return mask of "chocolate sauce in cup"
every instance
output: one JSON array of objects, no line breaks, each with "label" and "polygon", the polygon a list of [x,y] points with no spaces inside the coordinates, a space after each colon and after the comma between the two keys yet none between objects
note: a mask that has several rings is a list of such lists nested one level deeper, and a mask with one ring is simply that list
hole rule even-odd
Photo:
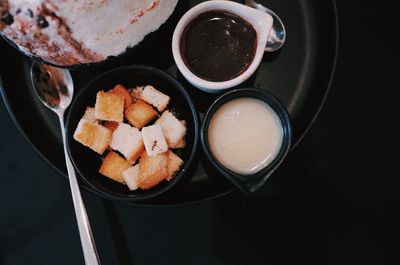
[{"label": "chocolate sauce in cup", "polygon": [[179,70],[188,82],[201,90],[211,93],[218,93],[223,92],[244,82],[256,71],[261,62],[272,27],[273,21],[272,16],[262,11],[231,1],[212,0],[203,2],[193,7],[182,16],[175,29],[172,41],[172,50],[174,59]]},{"label": "chocolate sauce in cup", "polygon": [[192,20],[186,27],[180,41],[180,48],[183,60],[188,68],[196,75],[206,80],[218,82],[230,80],[238,76],[248,68],[254,58],[257,42],[257,34],[253,26],[248,22],[236,14],[226,11],[215,10],[203,13]]}]

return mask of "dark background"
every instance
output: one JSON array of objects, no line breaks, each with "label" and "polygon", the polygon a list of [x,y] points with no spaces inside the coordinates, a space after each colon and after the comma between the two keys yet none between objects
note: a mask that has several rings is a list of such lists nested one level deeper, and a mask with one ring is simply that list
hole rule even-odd
[{"label": "dark background", "polygon": [[[84,197],[103,264],[334,264],[400,264],[400,202],[399,143],[399,97],[395,97],[398,88],[399,26],[397,10],[390,1],[352,1],[338,0],[340,30],[339,53],[334,82],[324,107],[312,129],[279,169],[280,178],[271,178],[267,187],[254,198],[244,198],[235,193],[217,200],[182,207],[168,208],[147,208],[107,202],[83,190]],[[39,156],[19,133],[1,101],[0,106],[0,263],[5,265],[22,264],[84,264],[67,181],[57,175]]]}]

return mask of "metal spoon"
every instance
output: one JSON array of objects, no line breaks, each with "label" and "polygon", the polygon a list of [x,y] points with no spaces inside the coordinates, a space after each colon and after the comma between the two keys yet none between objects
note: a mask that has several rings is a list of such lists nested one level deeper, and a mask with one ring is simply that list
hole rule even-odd
[{"label": "metal spoon", "polygon": [[265,12],[269,14],[273,17],[273,25],[269,36],[267,42],[266,49],[264,49],[268,52],[272,52],[277,50],[281,48],[283,45],[285,41],[286,37],[286,31],[283,23],[281,19],[274,12],[263,5],[258,3],[253,0],[245,0],[246,5]]},{"label": "metal spoon", "polygon": [[60,123],[62,135],[65,159],[68,173],[73,202],[81,241],[85,262],[86,264],[95,265],[100,264],[99,256],[98,255],[86,210],[81,195],[74,169],[67,153],[66,144],[66,139],[64,125],[64,113],[72,101],[74,88],[72,78],[68,70],[58,68],[34,62],[31,68],[31,79],[37,95],[43,104],[53,111],[58,115]]}]

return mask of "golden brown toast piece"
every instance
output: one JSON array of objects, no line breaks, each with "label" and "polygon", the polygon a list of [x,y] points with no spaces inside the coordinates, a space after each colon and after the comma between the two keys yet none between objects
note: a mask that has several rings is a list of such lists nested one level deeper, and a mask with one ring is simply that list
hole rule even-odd
[{"label": "golden brown toast piece", "polygon": [[140,94],[140,98],[144,100],[149,103],[155,107],[161,112],[165,110],[170,101],[170,97],[167,95],[156,89],[152,86],[150,85],[146,85]]},{"label": "golden brown toast piece", "polygon": [[110,121],[105,121],[103,125],[105,127],[109,129],[113,132],[114,131],[118,128],[119,123],[118,122]]},{"label": "golden brown toast piece", "polygon": [[168,157],[167,152],[161,153],[157,155],[152,157],[148,156],[146,151],[142,153],[139,163],[139,181],[138,186],[142,189],[149,189],[155,186],[168,177]]},{"label": "golden brown toast piece", "polygon": [[99,154],[103,154],[110,142],[112,137],[112,131],[104,126],[100,125],[96,122],[91,122],[87,120],[82,118],[79,123],[74,133],[73,137],[75,140],[88,147]]},{"label": "golden brown toast piece", "polygon": [[186,122],[182,121],[179,121],[171,111],[167,110],[162,113],[162,114],[159,119],[155,122],[155,124],[159,124],[162,126],[169,148],[177,148],[176,146],[183,140],[186,134],[187,129],[186,128]]},{"label": "golden brown toast piece", "polygon": [[111,90],[109,92],[113,93],[120,96],[124,98],[124,108],[127,108],[132,102],[132,98],[130,94],[126,88],[123,85],[119,84],[118,84]]},{"label": "golden brown toast piece", "polygon": [[123,155],[127,160],[130,164],[134,164],[135,161],[139,158],[145,147],[144,148],[142,133],[136,128],[132,127],[128,124],[124,123],[119,123],[118,127],[113,133],[112,138],[109,145],[112,149],[117,151]]},{"label": "golden brown toast piece", "polygon": [[153,106],[160,112],[164,111],[169,103],[171,98],[167,95],[156,89],[152,86],[151,85],[147,85],[142,87],[137,87],[133,89],[131,89],[131,94],[133,98],[139,99],[139,98],[145,101]]},{"label": "golden brown toast piece", "polygon": [[110,151],[104,159],[102,164],[99,170],[99,173],[111,179],[120,183],[125,183],[122,173],[130,167],[129,163],[122,157],[115,152],[111,151]]},{"label": "golden brown toast piece", "polygon": [[142,92],[144,87],[140,86],[136,86],[138,87],[128,89],[133,100],[133,102],[135,102],[140,99],[141,92]]},{"label": "golden brown toast piece", "polygon": [[152,125],[144,127],[143,128],[141,132],[142,132],[143,140],[147,155],[152,156],[156,156],[157,154],[166,152],[168,149],[168,145],[165,138],[161,125],[154,124],[156,125]]},{"label": "golden brown toast piece", "polygon": [[173,177],[176,172],[180,170],[180,169],[184,163],[184,162],[180,157],[170,150],[167,151],[168,157],[168,175],[166,179],[168,181],[170,181]]},{"label": "golden brown toast piece", "polygon": [[136,166],[131,167],[124,171],[123,171],[122,175],[126,184],[131,191],[138,189],[138,185],[139,175],[138,176],[139,168],[139,164],[134,165]]},{"label": "golden brown toast piece", "polygon": [[[178,144],[172,147],[169,148],[177,149],[181,149],[186,147],[186,138],[184,137]],[[182,120],[180,121],[185,128],[187,128],[187,122],[184,120]]]},{"label": "golden brown toast piece", "polygon": [[121,122],[123,121],[124,103],[124,98],[114,93],[110,92],[99,91],[96,96],[95,111],[95,117],[100,120],[110,121]]},{"label": "golden brown toast piece", "polygon": [[134,103],[128,106],[125,110],[125,117],[128,121],[130,124],[139,129],[140,129],[146,125],[157,116],[157,111],[153,109],[153,107],[144,101],[140,99]]},{"label": "golden brown toast piece", "polygon": [[87,120],[88,121],[97,123],[98,121],[95,116],[95,108],[93,107],[86,107],[85,113],[84,114],[82,118],[83,119]]},{"label": "golden brown toast piece", "polygon": [[[119,124],[118,122],[110,121],[105,121],[103,125],[105,127],[109,129],[113,132],[117,129]],[[109,146],[108,145],[107,150],[111,150],[113,149]]]},{"label": "golden brown toast piece", "polygon": [[180,149],[185,148],[186,144],[186,141],[184,137],[179,143],[172,147],[169,148],[174,149]]}]

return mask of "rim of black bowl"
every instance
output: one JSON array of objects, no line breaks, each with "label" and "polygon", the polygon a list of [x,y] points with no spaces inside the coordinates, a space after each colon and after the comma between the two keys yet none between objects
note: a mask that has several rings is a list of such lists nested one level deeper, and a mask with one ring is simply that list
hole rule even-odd
[{"label": "rim of black bowl", "polygon": [[[241,88],[227,92],[218,97],[208,109],[202,122],[200,135],[202,147],[205,154],[210,163],[223,175],[244,193],[249,195],[261,188],[270,175],[276,170],[286,157],[290,149],[292,142],[292,125],[290,117],[286,109],[283,105],[274,95],[267,91],[256,88]],[[242,97],[249,97],[256,98],[265,102],[274,110],[280,119],[283,130],[283,141],[279,152],[272,162],[255,174],[249,175],[241,175],[223,166],[213,155],[208,142],[208,130],[211,119],[214,114],[222,105],[231,100]]]},{"label": "rim of black bowl", "polygon": [[193,147],[190,153],[189,159],[185,163],[179,173],[163,187],[158,189],[150,189],[143,192],[145,193],[133,197],[113,195],[101,189],[94,185],[84,176],[75,162],[70,149],[69,137],[68,137],[70,130],[71,111],[68,114],[66,122],[66,135],[67,151],[73,165],[81,180],[89,187],[91,191],[104,198],[122,202],[136,202],[150,199],[160,195],[170,189],[184,176],[191,166],[196,154],[199,140],[199,121],[197,111],[193,102],[183,86],[173,77],[169,74],[157,68],[145,65],[133,64],[134,65],[123,66],[105,72],[93,79],[77,93],[70,107],[71,110],[79,103],[77,100],[99,79],[118,71],[131,69],[132,70],[143,70],[152,72],[166,79],[174,85],[182,94],[188,103],[193,120],[194,128]]}]

